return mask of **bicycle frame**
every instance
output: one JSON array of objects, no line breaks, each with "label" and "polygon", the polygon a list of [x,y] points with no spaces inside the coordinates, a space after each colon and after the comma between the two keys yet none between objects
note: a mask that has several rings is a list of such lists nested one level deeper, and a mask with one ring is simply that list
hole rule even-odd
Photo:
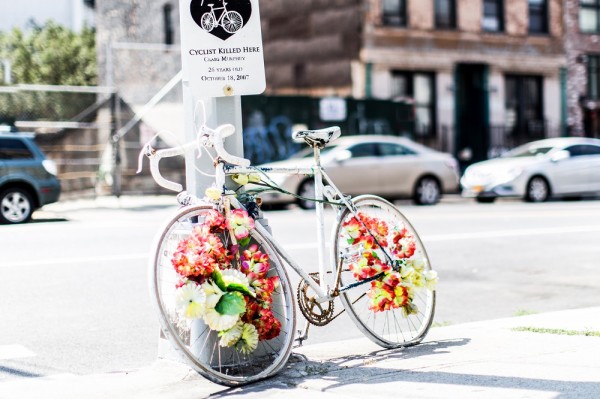
[{"label": "bicycle frame", "polygon": [[[341,265],[335,265],[335,256],[331,256],[329,260],[326,259],[325,239],[324,206],[323,201],[325,197],[323,179],[327,180],[329,185],[341,200],[338,204],[332,204],[333,209],[337,208],[338,216],[345,207],[356,216],[355,210],[352,204],[331,181],[320,164],[320,149],[315,147],[315,165],[311,167],[279,168],[244,167],[219,164],[216,169],[216,175],[217,187],[222,187],[225,181],[225,176],[237,174],[247,174],[257,172],[294,175],[312,175],[315,183],[315,206],[317,225],[319,285],[314,281],[303,268],[285,250],[264,227],[258,223],[255,225],[261,234],[266,235],[274,249],[285,261],[316,293],[316,301],[320,303],[330,301],[335,297],[334,293],[338,291],[339,279],[337,278],[332,290],[328,290],[326,278],[328,269],[336,273]],[[237,208],[243,207],[236,199],[232,199],[233,206]],[[334,238],[335,230],[332,234],[332,238]]]}]

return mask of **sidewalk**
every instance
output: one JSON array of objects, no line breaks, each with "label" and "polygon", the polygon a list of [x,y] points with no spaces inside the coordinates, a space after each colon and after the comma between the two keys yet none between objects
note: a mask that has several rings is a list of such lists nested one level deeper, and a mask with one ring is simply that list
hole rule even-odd
[{"label": "sidewalk", "polygon": [[541,398],[600,398],[600,307],[596,307],[435,328],[431,329],[424,342],[418,346],[401,350],[383,350],[364,338],[348,341],[305,346],[295,350],[286,370],[274,378],[240,388],[230,389],[208,382],[181,364],[159,360],[150,367],[126,373],[112,373],[82,376],[62,375],[0,383],[0,399],[53,398],[140,398],[197,399],[210,397],[245,398],[327,399],[342,398],[486,398]]}]

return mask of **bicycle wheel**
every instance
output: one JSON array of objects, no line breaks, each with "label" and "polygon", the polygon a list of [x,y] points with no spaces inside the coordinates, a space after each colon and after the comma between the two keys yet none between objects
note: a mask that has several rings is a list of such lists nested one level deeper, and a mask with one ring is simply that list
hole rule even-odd
[{"label": "bicycle wheel", "polygon": [[[150,288],[163,333],[168,338],[172,345],[195,370],[209,380],[226,386],[236,386],[266,378],[280,370],[285,364],[290,354],[295,328],[295,308],[289,279],[276,254],[267,239],[255,229],[249,230],[249,242],[240,245],[239,256],[234,258],[233,250],[228,255],[223,248],[230,248],[231,241],[227,230],[207,232],[205,227],[217,218],[224,220],[222,215],[208,206],[190,206],[181,209],[176,216],[169,221],[157,237],[150,260]],[[228,276],[236,276],[236,288],[230,292],[231,284],[221,291],[219,283],[215,283],[214,272],[207,277],[200,277],[187,274],[182,283],[182,259],[190,260],[195,257],[195,265],[207,265],[205,254],[224,254],[228,266],[218,265],[223,280]],[[224,302],[224,297],[244,299],[236,305],[244,307],[232,316],[232,312],[215,313]],[[233,326],[225,328],[214,327],[226,319],[230,321],[232,317],[236,318]],[[240,278],[245,280],[254,296],[248,295],[249,289],[239,290]],[[202,252],[197,251],[194,240],[203,240]],[[218,302],[206,299],[217,292],[221,292]]]},{"label": "bicycle wheel", "polygon": [[[361,222],[357,223],[356,217],[347,209],[343,212],[334,232],[336,265],[340,263],[340,257],[344,256],[341,283],[344,287],[377,274],[386,268],[383,247],[393,260],[402,264],[399,273],[390,273],[397,276],[396,281],[391,277],[364,283],[341,293],[340,298],[351,319],[364,334],[375,343],[386,348],[394,348],[415,345],[423,339],[432,323],[435,305],[435,291],[426,288],[428,284],[424,276],[435,280],[426,251],[417,233],[407,219],[390,202],[375,196],[366,195],[355,198],[353,202]],[[365,225],[369,227],[376,239],[366,232]]]},{"label": "bicycle wheel", "polygon": [[211,13],[207,12],[202,15],[201,20],[201,26],[205,31],[210,32],[217,26],[217,23],[214,16]]},{"label": "bicycle wheel", "polygon": [[228,33],[232,34],[238,31],[242,27],[243,21],[241,14],[235,11],[227,11],[224,15],[221,23],[224,30]]}]

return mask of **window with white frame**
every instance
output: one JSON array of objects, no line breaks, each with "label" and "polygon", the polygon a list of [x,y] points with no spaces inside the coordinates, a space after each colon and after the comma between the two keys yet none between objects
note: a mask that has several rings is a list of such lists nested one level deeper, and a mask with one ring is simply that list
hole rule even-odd
[{"label": "window with white frame", "polygon": [[415,122],[415,134],[422,136],[429,136],[435,134],[436,115],[435,114],[435,83],[434,74],[430,72],[394,71],[392,73],[391,98],[400,98],[410,99],[414,102]]},{"label": "window with white frame", "polygon": [[503,0],[483,0],[483,9],[482,30],[490,32],[500,32],[504,30],[504,20],[503,15],[504,9],[503,4]]}]

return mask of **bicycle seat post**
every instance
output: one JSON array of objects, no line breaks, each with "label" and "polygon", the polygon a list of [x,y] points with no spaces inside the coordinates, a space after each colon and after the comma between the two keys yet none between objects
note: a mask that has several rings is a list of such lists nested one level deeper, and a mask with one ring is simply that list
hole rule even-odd
[{"label": "bicycle seat post", "polygon": [[315,198],[316,200],[315,207],[317,223],[318,259],[318,263],[320,279],[320,285],[324,292],[327,290],[327,283],[325,278],[326,274],[325,244],[324,221],[324,217],[323,213],[324,207],[323,202],[323,176],[321,170],[321,165],[320,154],[321,146],[317,144],[313,145],[315,165],[314,175],[315,189]]}]

